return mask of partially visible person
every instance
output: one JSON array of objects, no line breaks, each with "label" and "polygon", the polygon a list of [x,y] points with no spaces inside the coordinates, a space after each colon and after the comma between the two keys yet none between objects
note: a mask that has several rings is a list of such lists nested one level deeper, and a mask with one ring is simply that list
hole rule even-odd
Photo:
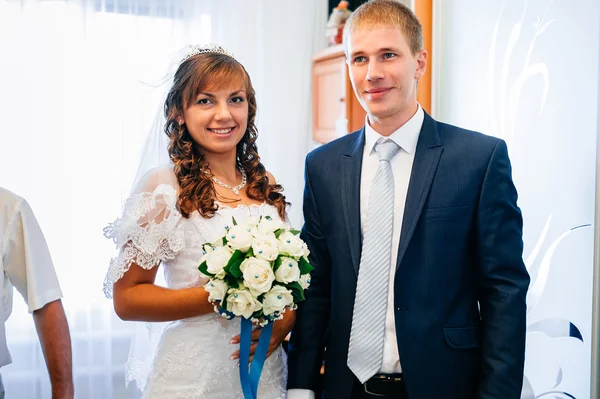
[{"label": "partially visible person", "polygon": [[[32,210],[25,200],[7,190],[0,187],[0,272],[0,294],[2,301],[0,308],[0,376],[2,367],[11,363],[12,359],[7,347],[5,327],[5,323],[12,311],[13,285],[20,292],[32,313],[36,328],[44,355],[51,383],[53,399],[69,399],[74,397],[74,391],[72,375],[72,360],[70,336],[67,322],[61,300],[62,294],[46,242]],[[0,399],[5,399],[5,392],[0,378]]]}]

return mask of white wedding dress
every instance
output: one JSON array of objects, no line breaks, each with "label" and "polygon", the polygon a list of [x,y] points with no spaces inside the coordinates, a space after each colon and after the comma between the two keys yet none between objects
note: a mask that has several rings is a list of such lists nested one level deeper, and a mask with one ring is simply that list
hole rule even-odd
[{"label": "white wedding dress", "polygon": [[[210,219],[205,219],[196,211],[187,218],[183,218],[176,206],[178,186],[172,169],[152,170],[127,201],[122,217],[105,229],[105,235],[114,240],[120,250],[118,255],[111,261],[104,288],[107,296],[111,296],[113,283],[121,278],[132,262],[148,269],[159,263],[163,265],[166,285],[174,289],[204,285],[207,281],[197,269],[202,253],[202,243],[212,242],[225,233],[225,226],[231,226],[233,216],[239,222],[251,216],[268,215],[274,218],[279,217],[275,207],[265,204],[260,205],[229,207],[220,205],[216,215]],[[239,345],[229,344],[230,339],[240,333],[240,319],[227,320],[215,313],[167,323],[138,323],[138,330],[133,340],[126,371],[126,381],[135,381],[143,392],[142,398],[153,399],[243,398],[239,377],[238,361],[229,359],[232,353],[239,349]],[[286,355],[280,346],[265,362],[257,394],[260,399],[285,398],[287,374]]]}]

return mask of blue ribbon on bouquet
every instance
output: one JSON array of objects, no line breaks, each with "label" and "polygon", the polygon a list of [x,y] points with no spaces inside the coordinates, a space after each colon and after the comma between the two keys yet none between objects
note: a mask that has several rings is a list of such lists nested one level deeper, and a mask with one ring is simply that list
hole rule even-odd
[{"label": "blue ribbon on bouquet", "polygon": [[273,324],[272,322],[263,327],[261,333],[251,366],[249,367],[249,363],[252,329],[252,324],[251,320],[242,317],[241,323],[240,346],[240,381],[245,399],[257,399],[257,391],[260,378],[266,357],[272,333]]}]

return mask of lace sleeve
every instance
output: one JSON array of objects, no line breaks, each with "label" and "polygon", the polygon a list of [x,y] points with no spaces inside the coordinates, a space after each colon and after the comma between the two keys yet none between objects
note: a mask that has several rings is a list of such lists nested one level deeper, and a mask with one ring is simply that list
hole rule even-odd
[{"label": "lace sleeve", "polygon": [[104,230],[105,237],[113,240],[118,250],[117,256],[111,259],[110,265],[104,283],[104,293],[108,298],[112,297],[114,283],[120,279],[129,269],[134,262],[141,267],[148,270],[158,265],[162,261],[173,259],[185,246],[184,233],[180,223],[182,217],[176,207],[177,193],[174,187],[168,184],[160,184],[152,192],[146,191],[134,194],[126,201],[122,217],[109,224]]}]

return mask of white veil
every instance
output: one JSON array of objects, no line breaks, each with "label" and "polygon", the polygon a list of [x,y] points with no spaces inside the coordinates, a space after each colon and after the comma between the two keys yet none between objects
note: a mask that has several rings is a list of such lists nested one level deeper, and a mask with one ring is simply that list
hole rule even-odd
[{"label": "white veil", "polygon": [[[173,83],[174,77],[177,70],[183,59],[188,57],[198,46],[194,46],[188,45],[176,51],[169,56],[170,60],[167,64],[167,70],[161,73],[159,76],[151,78],[149,82],[143,82],[150,90],[153,96],[158,96],[160,100],[155,114],[153,122],[147,134],[134,179],[129,192],[129,196],[139,190],[140,184],[148,173],[153,170],[160,170],[171,165],[168,152],[168,146],[169,140],[165,132],[166,118],[164,112],[164,104],[168,93]],[[212,45],[206,45],[207,49]]]}]

